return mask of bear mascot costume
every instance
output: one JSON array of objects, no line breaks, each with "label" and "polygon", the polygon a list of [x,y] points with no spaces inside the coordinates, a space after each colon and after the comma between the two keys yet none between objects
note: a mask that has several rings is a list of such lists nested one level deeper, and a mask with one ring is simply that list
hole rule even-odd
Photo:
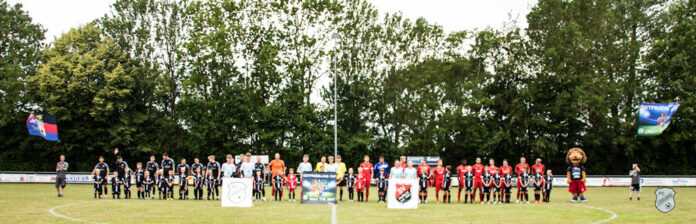
[{"label": "bear mascot costume", "polygon": [[573,148],[568,151],[566,158],[566,162],[570,165],[567,169],[567,182],[569,185],[569,191],[573,196],[570,202],[588,202],[584,196],[584,192],[586,191],[585,181],[586,183],[586,174],[584,165],[587,161],[587,157],[585,153],[582,149],[578,148]]}]

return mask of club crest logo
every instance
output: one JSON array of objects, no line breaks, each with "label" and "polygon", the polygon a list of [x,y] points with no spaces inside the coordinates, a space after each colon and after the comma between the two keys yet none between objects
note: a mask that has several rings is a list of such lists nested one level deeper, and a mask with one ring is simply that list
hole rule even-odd
[{"label": "club crest logo", "polygon": [[411,184],[396,184],[396,187],[395,198],[398,202],[403,203],[410,201],[411,197]]},{"label": "club crest logo", "polygon": [[243,203],[244,199],[248,197],[247,192],[248,194],[248,187],[246,184],[237,182],[238,183],[232,183],[227,186],[229,190],[228,192],[229,192],[227,196],[230,201],[236,204],[238,204]]},{"label": "club crest logo", "polygon": [[658,210],[664,213],[670,212],[674,208],[676,204],[674,198],[674,197],[676,193],[672,188],[658,188],[655,192],[656,196],[655,205]]}]

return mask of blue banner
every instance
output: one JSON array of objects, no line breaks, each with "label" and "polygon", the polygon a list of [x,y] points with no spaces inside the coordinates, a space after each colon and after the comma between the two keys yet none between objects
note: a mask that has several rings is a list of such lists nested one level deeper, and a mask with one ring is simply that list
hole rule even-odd
[{"label": "blue banner", "polygon": [[637,132],[638,136],[653,136],[660,135],[669,125],[673,116],[677,111],[679,107],[679,103],[647,103],[643,102],[645,103],[641,103],[639,110],[638,130]]},{"label": "blue banner", "polygon": [[302,191],[301,204],[336,204],[336,173],[332,172],[303,172],[301,180],[302,180]]}]

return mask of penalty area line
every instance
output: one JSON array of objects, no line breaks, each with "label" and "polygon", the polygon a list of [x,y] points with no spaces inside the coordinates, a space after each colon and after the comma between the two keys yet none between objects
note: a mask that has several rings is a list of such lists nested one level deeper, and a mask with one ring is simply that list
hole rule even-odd
[{"label": "penalty area line", "polygon": [[593,223],[593,224],[597,224],[609,222],[609,221],[613,220],[619,216],[614,212],[610,210],[602,208],[590,206],[584,205],[583,206],[579,206],[579,207],[583,207],[593,209],[602,211],[608,213],[612,215],[610,218],[601,220],[594,222]]},{"label": "penalty area line", "polygon": [[75,222],[95,223],[100,223],[81,219],[70,217],[59,213],[55,211],[55,209],[71,206],[79,204],[84,204],[88,202],[74,202],[76,203],[72,203],[60,205],[51,208],[47,211],[53,216],[69,220]]}]

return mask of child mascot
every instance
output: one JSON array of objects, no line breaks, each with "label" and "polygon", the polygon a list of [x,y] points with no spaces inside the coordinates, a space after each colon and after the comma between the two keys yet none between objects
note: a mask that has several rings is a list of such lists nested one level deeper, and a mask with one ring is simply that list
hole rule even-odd
[{"label": "child mascot", "polygon": [[580,202],[587,202],[584,196],[584,192],[586,191],[585,181],[586,183],[586,175],[584,166],[581,164],[585,164],[587,160],[587,156],[583,150],[579,148],[573,148],[568,151],[566,158],[566,162],[570,165],[567,170],[567,182],[569,185],[569,191],[573,196],[570,202],[578,202],[578,196]]}]

